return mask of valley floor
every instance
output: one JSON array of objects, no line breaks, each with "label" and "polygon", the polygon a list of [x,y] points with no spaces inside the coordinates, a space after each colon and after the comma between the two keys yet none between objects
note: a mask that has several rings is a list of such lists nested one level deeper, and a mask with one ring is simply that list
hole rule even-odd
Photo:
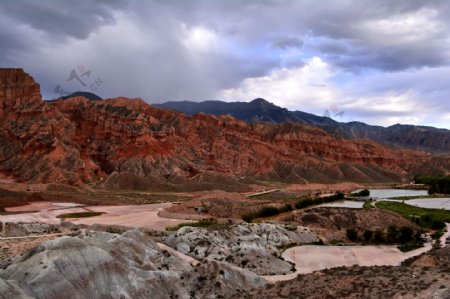
[{"label": "valley floor", "polygon": [[[118,290],[116,284],[101,294],[102,298],[112,298],[122,291],[134,298],[143,298],[150,293],[156,299],[169,299],[176,295],[180,298],[280,298],[407,298],[432,296],[445,299],[450,290],[447,269],[441,259],[450,260],[445,242],[450,235],[450,224],[440,242],[446,248],[434,251],[431,243],[425,243],[423,247],[403,253],[394,245],[377,245],[360,241],[351,243],[346,236],[346,229],[355,228],[360,237],[365,230],[378,228],[387,231],[390,225],[409,226],[418,232],[421,228],[396,213],[379,209],[355,209],[339,207],[321,207],[315,206],[287,211],[271,217],[257,219],[256,223],[248,224],[242,221],[242,215],[266,207],[282,207],[312,196],[323,198],[343,187],[355,189],[358,185],[312,185],[308,187],[290,186],[279,189],[257,189],[246,193],[215,191],[158,194],[158,203],[152,203],[151,194],[120,192],[120,198],[138,199],[139,204],[123,204],[122,200],[112,205],[104,205],[104,191],[97,201],[92,194],[87,201],[78,200],[72,201],[74,192],[64,200],[64,192],[48,201],[31,201],[21,205],[5,207],[0,215],[0,269],[0,287],[13,288],[15,294],[28,295],[34,298],[58,298],[30,284],[35,279],[42,282],[56,273],[45,271],[38,277],[27,277],[40,271],[33,260],[39,255],[40,263],[47,264],[43,254],[52,259],[52,265],[63,263],[77,271],[83,266],[77,256],[88,250],[90,259],[102,261],[106,267],[127,271],[128,267],[139,267],[127,281],[131,286]],[[396,275],[417,275],[418,271],[422,277],[409,289],[399,288],[397,292],[390,289],[401,281],[406,284],[411,283]],[[57,294],[64,289],[63,284],[85,283],[66,277]],[[102,271],[96,279],[113,279],[113,275],[122,275],[113,271],[109,278]],[[163,293],[170,284],[178,288],[175,293]],[[120,259],[114,261],[103,255],[97,256],[101,251]],[[133,246],[133,256],[128,255],[126,246]],[[113,244],[117,237],[122,243],[117,249]],[[75,290],[74,298],[84,298],[82,294]],[[159,257],[155,260],[147,254],[151,251]],[[313,245],[322,241],[329,245]],[[141,232],[126,232],[134,228]],[[330,246],[337,241],[341,246]],[[196,221],[213,218],[202,223]],[[64,271],[53,267],[51,271]],[[67,257],[59,255],[67,251]],[[173,198],[171,202],[162,199]],[[86,286],[87,291],[94,286]],[[338,279],[339,285],[333,285]]]}]

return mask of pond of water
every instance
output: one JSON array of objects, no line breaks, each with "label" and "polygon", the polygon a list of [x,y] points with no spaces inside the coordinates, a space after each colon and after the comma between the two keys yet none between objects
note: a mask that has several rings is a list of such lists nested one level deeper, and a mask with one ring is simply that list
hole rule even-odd
[{"label": "pond of water", "polygon": [[450,198],[424,198],[420,199],[416,199],[405,201],[405,203],[416,206],[424,208],[437,209],[443,209],[450,210]]}]

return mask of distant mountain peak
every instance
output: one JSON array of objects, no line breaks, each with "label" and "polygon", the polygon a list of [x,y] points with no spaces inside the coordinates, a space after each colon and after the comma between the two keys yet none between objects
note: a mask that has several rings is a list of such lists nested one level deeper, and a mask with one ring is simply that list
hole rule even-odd
[{"label": "distant mountain peak", "polygon": [[261,108],[275,108],[284,109],[280,107],[279,107],[272,103],[262,98],[257,98],[250,102],[249,104],[253,106],[257,106]]},{"label": "distant mountain peak", "polygon": [[257,98],[249,102],[225,102],[217,101],[195,102],[171,102],[160,104],[155,106],[163,108],[170,108],[191,115],[201,112],[208,114],[218,115],[229,114],[236,118],[249,122],[294,123],[301,123],[316,126],[336,136],[347,139],[360,138],[367,138],[385,145],[397,147],[403,147],[431,152],[444,153],[450,153],[450,131],[448,130],[429,127],[397,124],[390,127],[375,126],[360,122],[354,121],[347,123],[343,123],[328,117],[319,116],[301,111],[289,111],[288,109],[280,107],[262,98]]},{"label": "distant mountain peak", "polygon": [[257,98],[253,100],[249,103],[260,104],[270,104],[274,105],[273,104],[266,100],[262,98]]}]

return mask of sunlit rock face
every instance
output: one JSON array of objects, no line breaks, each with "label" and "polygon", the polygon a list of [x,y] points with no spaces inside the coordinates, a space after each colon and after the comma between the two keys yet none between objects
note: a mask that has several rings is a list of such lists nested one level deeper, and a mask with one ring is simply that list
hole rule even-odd
[{"label": "sunlit rock face", "polygon": [[13,115],[17,113],[42,104],[42,99],[40,91],[40,87],[29,74],[25,73],[22,69],[6,68],[8,69],[0,69],[0,117],[5,118],[9,112],[16,112],[10,115]]}]

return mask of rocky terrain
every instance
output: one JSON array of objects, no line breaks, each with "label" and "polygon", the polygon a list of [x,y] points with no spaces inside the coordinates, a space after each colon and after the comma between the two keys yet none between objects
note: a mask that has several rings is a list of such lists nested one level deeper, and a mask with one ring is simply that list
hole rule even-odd
[{"label": "rocky terrain", "polygon": [[233,298],[256,298],[260,299],[285,298],[390,298],[450,298],[450,270],[449,266],[450,258],[450,246],[423,255],[419,258],[414,258],[400,267],[362,267],[356,266],[348,268],[344,267],[315,272],[311,274],[300,275],[293,280],[270,285],[263,289],[259,289]]},{"label": "rocky terrain", "polygon": [[243,224],[224,228],[217,230],[215,229],[209,230],[205,228],[183,227],[165,240],[165,243],[183,253],[193,257],[199,260],[212,259],[210,260],[224,261],[249,270],[260,275],[266,275],[285,274],[293,271],[293,265],[283,260],[278,257],[284,249],[290,246],[312,243],[319,241],[318,237],[305,228],[293,226],[294,231],[290,231],[280,225],[265,223],[259,224]]},{"label": "rocky terrain", "polygon": [[44,224],[38,223],[21,223],[5,222],[7,223],[0,222],[0,237],[6,237],[4,238],[13,237],[19,237],[23,236],[47,234],[56,233],[60,233],[61,231],[59,225]]},{"label": "rocky terrain", "polygon": [[[293,266],[277,256],[289,246],[317,241],[317,237],[307,229],[290,227],[268,223],[257,224],[225,225],[209,228],[184,227],[162,239],[169,247],[155,242],[153,237],[146,232],[134,230],[118,233],[95,231],[95,227],[77,231],[77,235],[38,239],[39,243],[31,242],[32,247],[22,248],[6,263],[1,259],[4,269],[0,271],[0,298],[157,298],[202,298],[397,298],[447,298],[450,294],[449,279],[450,246],[432,251],[406,261],[401,267],[384,266],[336,268],[300,275],[292,280],[269,284],[261,274],[290,273]],[[33,225],[32,234],[39,230],[38,224],[22,224],[29,229]],[[46,226],[42,225],[42,232],[46,232]]]},{"label": "rocky terrain", "polygon": [[336,121],[329,117],[316,115],[300,111],[290,111],[286,109],[275,105],[263,99],[259,98],[249,102],[229,102],[215,101],[195,102],[187,101],[167,102],[156,106],[168,109],[171,109],[191,115],[202,113],[217,115],[227,114],[242,120],[249,122],[261,121],[275,123],[298,123],[307,124],[319,127],[336,136],[348,139],[361,138],[367,138],[379,143],[395,147],[404,148],[408,148],[436,153],[450,153],[450,131],[446,129],[440,129],[432,127],[397,124],[389,127],[385,127],[369,125],[361,122],[354,122],[344,123]]},{"label": "rocky terrain", "polygon": [[307,209],[294,211],[289,215],[280,215],[276,220],[281,223],[296,225],[300,225],[308,227],[315,233],[319,235],[322,239],[329,241],[334,240],[346,240],[346,229],[350,228],[355,229],[361,238],[365,230],[370,230],[374,231],[378,229],[386,230],[389,226],[394,225],[398,227],[410,227],[418,231],[421,230],[417,225],[395,213],[389,211],[376,209],[362,209],[342,208],[320,207],[315,207]]},{"label": "rocky terrain", "polygon": [[0,134],[0,171],[3,178],[29,183],[95,184],[109,188],[126,189],[178,190],[246,188],[254,179],[267,180],[282,180],[288,182],[323,182],[330,183],[342,181],[367,182],[389,182],[408,179],[417,173],[447,173],[449,163],[446,158],[437,159],[425,153],[385,147],[368,140],[346,140],[332,136],[320,129],[306,125],[296,124],[273,124],[263,123],[249,124],[229,116],[213,116],[202,114],[191,116],[150,106],[140,99],[116,98],[99,101],[92,101],[81,96],[50,102],[43,102],[37,83],[21,69],[0,69],[0,120],[2,124]]},{"label": "rocky terrain", "polygon": [[61,224],[55,225],[45,224],[36,222],[30,223],[0,222],[0,269],[5,268],[12,263],[13,260],[19,256],[23,256],[27,252],[44,242],[54,239],[62,235],[69,235],[78,234],[79,228],[72,224],[63,222]]},{"label": "rocky terrain", "polygon": [[137,231],[129,231],[120,235],[102,232],[88,231],[85,236],[75,237],[63,237],[45,242],[17,259],[4,270],[0,272],[0,298],[142,298],[149,297],[157,299],[162,298],[211,298],[230,297],[238,292],[247,291],[264,286],[266,282],[257,275],[247,270],[239,268],[225,262],[206,260],[195,266],[159,247],[149,236]]}]

